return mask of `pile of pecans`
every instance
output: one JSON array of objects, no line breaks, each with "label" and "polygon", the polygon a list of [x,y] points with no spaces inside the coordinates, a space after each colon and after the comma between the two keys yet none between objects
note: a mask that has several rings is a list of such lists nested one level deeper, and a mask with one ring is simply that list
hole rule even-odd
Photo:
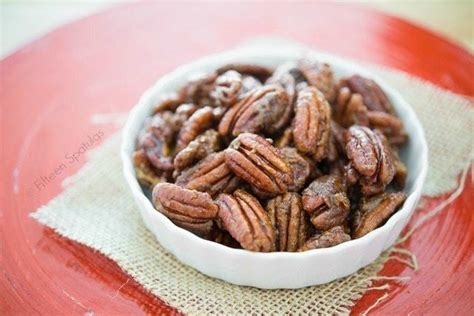
[{"label": "pile of pecans", "polygon": [[336,81],[329,65],[301,60],[284,64],[273,70],[259,65],[243,64],[229,64],[209,73],[192,78],[177,92],[162,97],[139,137],[134,157],[137,178],[143,187],[152,191],[152,200],[156,208],[177,225],[203,238],[232,247],[262,252],[281,251],[293,252],[328,247],[363,236],[380,226],[402,205],[406,197],[403,189],[407,171],[398,154],[398,150],[407,140],[407,135],[388,98],[376,82],[356,75]]}]

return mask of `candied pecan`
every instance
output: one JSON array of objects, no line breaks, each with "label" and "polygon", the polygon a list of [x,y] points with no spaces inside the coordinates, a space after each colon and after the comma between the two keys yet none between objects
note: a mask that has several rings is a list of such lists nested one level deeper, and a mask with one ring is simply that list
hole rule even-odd
[{"label": "candied pecan", "polygon": [[243,76],[241,93],[240,94],[241,96],[246,94],[248,92],[261,87],[263,85],[262,84],[259,80],[254,77],[250,76]]},{"label": "candied pecan", "polygon": [[140,184],[150,189],[152,189],[157,183],[161,182],[166,181],[166,177],[160,175],[153,167],[149,161],[145,153],[145,149],[140,149],[135,151],[133,155],[133,161],[136,174],[138,180]]},{"label": "candied pecan", "polygon": [[216,70],[219,75],[231,70],[236,71],[243,75],[247,75],[252,76],[258,79],[262,82],[265,82],[266,79],[272,75],[272,69],[260,65],[252,64],[247,64],[231,63],[233,64],[228,64],[221,67]]},{"label": "candied pecan", "polygon": [[367,107],[364,105],[363,100],[361,95],[356,93],[351,93],[350,89],[346,87],[342,87],[339,91],[336,102],[334,106],[334,120],[338,123],[343,127],[349,127],[354,124],[365,126],[369,126],[369,120],[367,116]]},{"label": "candied pecan", "polygon": [[216,105],[221,106],[226,108],[232,106],[238,99],[239,94],[243,85],[243,79],[241,74],[233,70],[229,70],[218,77],[216,80],[214,89],[211,93],[211,95],[214,99]]},{"label": "candied pecan", "polygon": [[302,152],[313,156],[316,161],[323,159],[327,154],[330,136],[330,109],[329,105],[322,94],[315,87],[306,87],[299,92],[296,103],[296,112],[293,124],[293,136],[295,144],[298,150]]},{"label": "candied pecan", "polygon": [[389,193],[385,192],[368,198],[366,197],[362,198],[360,208],[355,213],[353,224],[353,238],[359,238],[374,230],[386,221],[398,208],[406,199],[405,193],[401,192]]},{"label": "candied pecan", "polygon": [[367,113],[369,122],[371,127],[379,130],[385,135],[391,145],[401,145],[406,142],[408,137],[404,129],[403,124],[399,118],[394,115],[385,112],[377,111],[371,111]]},{"label": "candied pecan", "polygon": [[352,167],[361,175],[360,183],[362,187],[362,192],[366,195],[371,195],[379,193],[384,190],[386,186],[391,182],[395,174],[395,170],[392,152],[385,137],[377,130],[373,131],[366,127],[352,125],[346,133],[346,149],[347,155],[351,162]]},{"label": "candied pecan", "polygon": [[220,244],[233,248],[241,248],[240,244],[226,231],[214,226],[214,227],[210,233],[209,237],[209,240],[213,241]]},{"label": "candied pecan", "polygon": [[146,156],[153,166],[160,170],[173,170],[172,155],[172,144],[174,133],[172,126],[174,124],[175,118],[171,112],[167,111],[154,115],[146,131],[140,135],[138,142],[139,143],[138,147],[144,149]]},{"label": "candied pecan", "polygon": [[354,75],[342,81],[341,83],[349,88],[353,93],[357,93],[361,95],[366,106],[370,111],[383,111],[389,113],[394,113],[393,107],[388,98],[377,83],[370,79],[365,78],[359,75]]},{"label": "candied pecan", "polygon": [[198,236],[204,238],[208,239],[215,226],[214,221],[208,220],[210,221],[200,222],[191,222],[183,221],[175,219],[176,220],[172,220],[175,225],[189,231]]},{"label": "candied pecan", "polygon": [[294,193],[288,193],[290,192],[280,195],[269,201],[267,204],[266,210],[275,229],[275,243],[274,250],[279,251],[295,252],[306,242],[308,231],[308,223],[307,216],[302,207],[300,194]]},{"label": "candied pecan", "polygon": [[176,110],[176,119],[178,124],[179,122],[179,126],[172,126],[173,129],[179,130],[179,129],[186,119],[190,117],[198,108],[195,104],[191,103],[184,103],[180,105],[179,105],[177,109]]},{"label": "candied pecan", "polygon": [[208,192],[211,196],[214,196],[221,192],[230,193],[234,191],[239,184],[235,176],[228,167],[225,162],[224,152],[218,152],[210,155],[206,158],[202,160],[195,166],[182,172],[177,178],[175,183],[188,189],[192,189],[204,192]]},{"label": "candied pecan", "polygon": [[401,160],[397,151],[392,151],[393,153],[394,161],[395,173],[393,182],[396,188],[401,189],[403,189],[405,185],[407,174],[407,169],[405,165]]},{"label": "candied pecan", "polygon": [[174,157],[174,166],[177,171],[180,171],[188,167],[194,163],[219,150],[220,148],[220,135],[214,130],[210,129],[205,132],[197,137],[192,141]]},{"label": "candied pecan", "polygon": [[275,147],[280,148],[286,147],[292,144],[293,140],[293,128],[290,126],[285,129],[281,136],[276,139],[275,143]]},{"label": "candied pecan", "polygon": [[161,96],[159,100],[154,107],[153,112],[153,114],[160,112],[167,111],[173,111],[180,105],[185,102],[185,98],[181,95],[175,92],[165,94]]},{"label": "candied pecan", "polygon": [[244,180],[248,183],[261,191],[270,195],[274,195],[284,193],[293,182],[292,170],[278,149],[274,147],[265,139],[255,134],[247,133],[243,133],[236,138],[224,152],[227,165],[236,175]]},{"label": "candied pecan", "polygon": [[339,164],[340,161],[344,165],[346,159],[345,158],[346,155],[345,150],[344,133],[345,129],[340,126],[339,124],[334,121],[331,121],[331,131],[327,157],[326,157],[330,164]]},{"label": "candied pecan", "polygon": [[302,247],[298,249],[299,252],[306,251],[314,249],[332,247],[344,242],[348,241],[352,238],[347,234],[342,226],[336,226],[327,231],[320,234],[317,234],[306,241],[306,242]]},{"label": "candied pecan", "polygon": [[281,86],[286,92],[289,98],[289,105],[292,107],[296,99],[297,91],[296,85],[300,82],[295,79],[301,77],[302,75],[293,63],[289,64],[286,64],[282,66],[277,68],[277,69],[273,74],[267,81],[268,84],[275,84]]},{"label": "candied pecan", "polygon": [[192,103],[196,104],[200,106],[212,105],[213,101],[210,95],[211,91],[213,90],[215,81],[218,75],[214,72],[209,73],[196,74],[180,89],[179,94],[183,96],[186,101]]},{"label": "candied pecan", "polygon": [[214,120],[213,108],[207,106],[198,110],[191,115],[187,121],[185,121],[179,133],[177,138],[176,151],[179,152],[185,147],[201,133],[210,127]]},{"label": "candied pecan", "polygon": [[238,241],[243,248],[251,251],[268,252],[273,249],[275,237],[275,233],[269,217],[257,199],[248,193],[240,189],[235,191],[232,195],[223,193],[219,195],[216,201],[219,207],[218,216],[223,226],[231,235],[234,239]]},{"label": "candied pecan", "polygon": [[272,75],[268,80],[267,82],[270,82],[283,75],[284,74],[288,74],[292,76],[294,78],[295,84],[300,84],[298,83],[306,82],[307,78],[306,77],[299,66],[299,63],[291,61],[283,64],[277,67]]},{"label": "candied pecan", "polygon": [[303,206],[305,210],[311,217],[311,221],[316,229],[325,231],[335,226],[341,225],[346,219],[350,210],[350,203],[345,190],[344,186],[340,177],[332,175],[326,175],[315,180],[303,191],[302,200]]},{"label": "candied pecan", "polygon": [[306,79],[306,81],[310,86],[314,86],[320,91],[321,91],[327,101],[332,103],[336,96],[336,84],[334,80],[332,71],[330,66],[325,63],[321,64],[315,63],[311,63],[306,61],[302,61],[297,65]]},{"label": "candied pecan", "polygon": [[189,190],[170,183],[159,183],[153,188],[152,198],[156,209],[165,215],[179,226],[193,231],[202,236],[208,234],[212,227],[212,220],[217,217],[218,208],[208,193],[199,192],[194,190]]},{"label": "candied pecan", "polygon": [[168,111],[160,112],[154,115],[148,123],[146,123],[146,130],[139,136],[138,147],[144,149],[148,159],[152,164],[155,167],[160,170],[173,170],[173,148],[176,135],[185,121],[197,108],[194,104],[182,104],[177,108],[175,113]]},{"label": "candied pecan", "polygon": [[285,126],[290,119],[292,109],[289,105],[288,96],[284,90],[276,86],[264,86],[250,92],[241,100],[237,103],[225,113],[219,125],[219,133],[224,136],[229,135],[236,136],[241,133],[246,132],[270,134],[274,133]]},{"label": "candied pecan", "polygon": [[295,148],[291,147],[285,147],[280,150],[284,158],[289,165],[292,170],[293,174],[293,184],[288,186],[288,190],[295,192],[300,190],[304,187],[308,180],[316,175],[316,168],[313,162],[309,159],[299,154]]}]

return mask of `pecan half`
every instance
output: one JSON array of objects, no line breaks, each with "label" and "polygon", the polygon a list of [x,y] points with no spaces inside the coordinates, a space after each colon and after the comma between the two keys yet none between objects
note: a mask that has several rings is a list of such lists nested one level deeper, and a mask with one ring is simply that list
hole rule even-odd
[{"label": "pecan half", "polygon": [[351,162],[352,167],[361,175],[360,183],[362,186],[362,192],[366,195],[371,195],[379,193],[384,190],[386,186],[391,182],[395,174],[395,170],[392,152],[385,137],[377,130],[373,131],[366,127],[354,125],[346,131],[346,149],[347,155]]},{"label": "pecan half", "polygon": [[213,101],[210,95],[211,92],[214,88],[214,84],[217,77],[218,76],[216,72],[207,73],[197,74],[191,77],[191,79],[179,90],[178,94],[183,96],[186,101],[187,102],[196,104],[200,106],[212,105]]},{"label": "pecan half", "polygon": [[197,137],[192,141],[182,150],[175,156],[174,161],[175,170],[180,171],[188,167],[194,163],[219,150],[220,148],[220,135],[216,131],[211,129],[205,132]]},{"label": "pecan half", "polygon": [[285,147],[280,150],[284,158],[289,165],[292,170],[293,176],[293,184],[288,186],[288,190],[291,191],[296,192],[304,188],[309,179],[313,178],[316,174],[317,170],[313,162],[309,159],[299,154],[296,148],[290,147]]},{"label": "pecan half", "polygon": [[250,76],[246,75],[248,76],[243,76],[242,84],[242,88],[240,92],[239,98],[249,92],[255,89],[262,87],[262,83],[259,80],[252,76]]},{"label": "pecan half", "polygon": [[353,224],[353,237],[358,238],[363,236],[380,226],[391,216],[406,199],[406,195],[402,192],[390,193],[384,193],[367,198],[362,198],[360,208],[355,213]]},{"label": "pecan half", "polygon": [[311,221],[316,229],[325,231],[335,226],[343,224],[349,214],[350,208],[350,203],[341,179],[340,177],[332,175],[327,175],[318,178],[310,184],[308,188],[303,191],[302,200],[303,206],[305,210],[311,217]]},{"label": "pecan half", "polygon": [[328,64],[324,63],[320,64],[303,61],[298,64],[298,65],[308,84],[315,87],[320,91],[321,91],[327,101],[332,103],[336,96],[336,84],[334,80],[333,75],[331,68]]},{"label": "pecan half", "polygon": [[168,111],[174,111],[180,105],[185,102],[185,98],[181,95],[177,93],[173,92],[171,93],[165,94],[161,96],[159,100],[154,107],[153,111],[153,115],[159,112]]},{"label": "pecan half", "polygon": [[301,251],[306,251],[314,249],[332,247],[344,242],[348,241],[352,238],[347,234],[342,226],[336,226],[327,231],[316,235],[306,241],[306,242],[298,251],[303,252]]},{"label": "pecan half", "polygon": [[136,174],[137,178],[141,185],[148,188],[148,189],[152,189],[156,184],[161,182],[166,181],[166,176],[160,175],[159,174],[158,170],[154,169],[154,168],[149,161],[143,149],[141,149],[134,152],[133,157],[133,161]]},{"label": "pecan half", "polygon": [[172,127],[175,121],[175,116],[169,111],[156,114],[152,119],[146,131],[140,135],[138,142],[138,147],[143,149],[150,163],[156,168],[160,170],[173,170],[172,155],[172,144],[174,135],[174,131]]},{"label": "pecan half", "polygon": [[273,249],[275,237],[275,233],[269,217],[257,199],[248,193],[240,189],[231,194],[220,194],[216,201],[219,207],[218,215],[223,227],[229,232],[232,237],[240,243],[243,248],[251,251],[268,252]]},{"label": "pecan half", "polygon": [[211,230],[213,224],[212,220],[216,218],[218,210],[217,206],[213,201],[209,194],[182,188],[174,184],[166,183],[159,183],[153,188],[152,198],[156,209],[165,215],[176,224],[181,227],[191,230],[201,236],[208,234]]},{"label": "pecan half", "polygon": [[226,162],[230,169],[239,177],[248,183],[261,191],[270,195],[275,195],[284,193],[293,182],[292,170],[278,149],[274,147],[265,139],[255,134],[247,133],[243,133],[236,138],[224,152]]},{"label": "pecan half", "polygon": [[306,87],[299,92],[296,104],[296,111],[293,126],[293,134],[294,142],[299,151],[313,156],[316,161],[319,161],[327,156],[330,134],[330,127],[331,111],[329,105],[322,94],[315,87]]},{"label": "pecan half", "polygon": [[271,134],[277,131],[288,123],[290,118],[292,109],[289,105],[288,96],[285,91],[276,86],[264,86],[250,92],[241,100],[237,103],[225,113],[219,125],[219,133],[224,136],[229,135],[236,136],[244,132]]},{"label": "pecan half", "polygon": [[210,240],[223,245],[233,248],[241,248],[240,244],[226,231],[214,226],[208,238]]},{"label": "pecan half", "polygon": [[407,175],[407,168],[400,158],[398,152],[394,151],[393,152],[395,172],[393,182],[396,188],[401,189],[405,186],[406,179]]},{"label": "pecan half", "polygon": [[365,78],[359,75],[354,75],[342,81],[342,85],[346,85],[353,93],[357,93],[361,95],[364,103],[370,111],[381,111],[393,114],[394,112],[393,107],[388,98],[377,83],[370,79]]},{"label": "pecan half", "polygon": [[237,102],[239,94],[243,85],[243,80],[241,74],[233,70],[229,70],[218,77],[216,80],[214,89],[211,93],[211,95],[214,99],[216,105],[226,108],[231,106]]},{"label": "pecan half", "polygon": [[295,193],[286,193],[276,197],[268,202],[267,205],[266,210],[275,229],[275,245],[274,250],[279,251],[295,252],[306,242],[308,231],[308,221],[307,216],[302,207],[300,194]]},{"label": "pecan half", "polygon": [[371,111],[367,113],[369,122],[371,127],[379,130],[385,135],[388,140],[390,144],[398,146],[403,144],[407,141],[408,137],[407,133],[404,129],[403,124],[399,118],[394,115],[385,112],[377,111]]},{"label": "pecan half", "polygon": [[296,78],[301,78],[302,74],[297,72],[299,71],[293,63],[289,64],[286,64],[277,68],[277,69],[270,78],[265,82],[268,84],[273,84],[278,85],[285,90],[289,98],[289,105],[292,107],[296,99],[297,91],[296,85],[299,83]]},{"label": "pecan half", "polygon": [[343,127],[347,128],[354,124],[365,126],[369,126],[369,120],[367,116],[367,108],[363,102],[362,95],[355,93],[351,93],[350,89],[346,87],[342,87],[339,91],[336,102],[334,106],[334,120],[338,123]]},{"label": "pecan half", "polygon": [[224,152],[218,152],[210,155],[206,158],[202,160],[195,166],[182,172],[177,178],[175,183],[186,188],[204,192],[208,192],[212,197],[222,192],[225,193],[231,193],[238,187],[239,182],[226,164],[225,161]]},{"label": "pecan half", "polygon": [[176,151],[179,152],[185,147],[201,133],[206,130],[210,127],[214,120],[214,116],[213,109],[207,106],[198,110],[191,115],[187,121],[185,121],[179,133],[177,138]]},{"label": "pecan half", "polygon": [[243,75],[253,76],[258,79],[262,82],[266,81],[268,77],[270,77],[272,73],[271,69],[264,66],[254,64],[232,63],[233,64],[228,64],[221,67],[217,69],[217,74],[222,74],[230,70],[234,70]]}]

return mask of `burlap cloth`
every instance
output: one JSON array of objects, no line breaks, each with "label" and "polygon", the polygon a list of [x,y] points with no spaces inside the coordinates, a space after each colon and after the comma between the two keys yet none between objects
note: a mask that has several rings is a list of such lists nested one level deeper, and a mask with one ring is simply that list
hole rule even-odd
[{"label": "burlap cloth", "polygon": [[[121,164],[119,156],[120,138],[118,134],[111,137],[101,146],[90,153],[88,163],[75,175],[65,181],[63,192],[32,215],[38,221],[52,228],[59,234],[95,249],[115,261],[119,266],[147,289],[174,307],[187,314],[280,314],[284,313],[299,314],[348,314],[354,302],[370,289],[373,281],[380,278],[377,274],[389,256],[391,251],[385,252],[378,260],[352,275],[325,285],[315,286],[297,290],[261,290],[256,288],[235,286],[206,276],[180,263],[160,246],[143,224],[121,172]],[[430,166],[424,194],[432,196],[456,189],[458,175],[467,162],[472,159],[472,101],[445,91],[401,72],[370,66],[372,70],[399,91],[414,108],[425,129],[430,151]]]}]

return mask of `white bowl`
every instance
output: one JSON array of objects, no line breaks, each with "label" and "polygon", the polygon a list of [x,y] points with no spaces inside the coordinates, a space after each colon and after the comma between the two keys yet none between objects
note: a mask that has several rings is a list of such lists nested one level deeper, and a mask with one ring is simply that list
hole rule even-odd
[{"label": "white bowl", "polygon": [[[121,151],[124,176],[133,194],[144,222],[148,229],[153,233],[160,244],[182,262],[209,276],[224,280],[231,283],[269,289],[280,288],[297,288],[326,283],[353,273],[372,262],[386,249],[394,243],[409,220],[420,197],[427,170],[428,163],[427,145],[421,124],[410,106],[399,93],[366,69],[336,57],[307,50],[297,49],[244,48],[210,56],[180,67],[171,73],[164,76],[145,92],[131,112],[123,131],[123,141]],[[404,124],[409,136],[409,141],[402,151],[401,156],[408,169],[408,176],[405,190],[408,196],[402,208],[397,212],[381,227],[360,238],[346,242],[330,248],[319,249],[298,253],[275,252],[271,253],[259,253],[230,248],[223,245],[202,239],[191,233],[174,225],[169,219],[154,209],[153,205],[143,192],[136,178],[131,157],[136,145],[136,140],[146,118],[150,116],[153,107],[161,94],[177,90],[184,82],[189,75],[215,69],[220,66],[231,62],[254,63],[275,67],[286,61],[303,58],[330,63],[336,77],[358,74],[375,80],[387,94]]]}]

